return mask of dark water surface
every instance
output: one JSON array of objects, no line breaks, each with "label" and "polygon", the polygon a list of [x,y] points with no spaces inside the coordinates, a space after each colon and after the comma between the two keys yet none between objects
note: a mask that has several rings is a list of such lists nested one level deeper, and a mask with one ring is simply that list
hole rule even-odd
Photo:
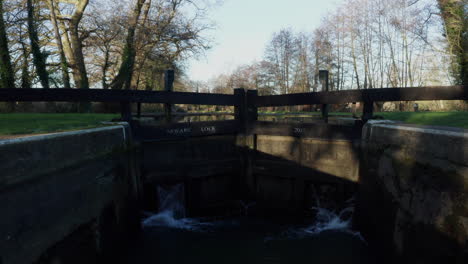
[{"label": "dark water surface", "polygon": [[207,264],[230,263],[234,264],[261,263],[327,263],[331,264],[338,263],[378,263],[367,245],[358,235],[346,230],[326,230],[322,232],[310,233],[310,227],[302,225],[281,224],[245,217],[232,220],[212,223],[174,223],[157,226],[145,225],[143,234],[130,251],[127,263],[145,264],[152,263],[168,264],[173,263],[203,263]]}]

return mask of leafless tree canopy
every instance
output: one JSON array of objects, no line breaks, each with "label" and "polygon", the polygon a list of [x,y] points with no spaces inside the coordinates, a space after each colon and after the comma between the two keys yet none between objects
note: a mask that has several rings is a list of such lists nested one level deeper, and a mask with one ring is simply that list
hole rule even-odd
[{"label": "leafless tree canopy", "polygon": [[[187,59],[204,53],[210,46],[210,40],[205,35],[212,27],[208,14],[216,2],[209,0],[48,0],[2,0],[0,27],[0,53],[2,57],[2,87],[13,86],[47,88],[51,87],[64,88],[145,89],[149,90],[161,89],[161,74],[165,69],[172,68],[178,72],[178,77],[183,75]],[[11,65],[10,70],[4,74],[3,70],[8,68],[8,61]]]},{"label": "leafless tree canopy", "polygon": [[466,6],[463,0],[345,0],[339,8],[325,17],[319,27],[306,32],[298,32],[291,28],[277,29],[265,47],[264,60],[240,67],[230,74],[222,75],[206,84],[188,81],[190,76],[183,76],[187,59],[203,55],[211,44],[205,33],[214,27],[209,19],[209,13],[218,1],[212,0],[0,0],[0,87],[48,87],[158,90],[162,88],[162,74],[165,69],[174,68],[178,77],[175,86],[177,90],[210,91],[232,93],[233,88],[242,87],[259,90],[259,94],[270,94],[320,91],[318,72],[322,68],[330,71],[330,90],[359,89],[453,84],[466,82],[468,43]]},{"label": "leafless tree canopy", "polygon": [[451,50],[446,37],[446,30],[438,1],[432,0],[345,0],[339,8],[325,17],[319,27],[308,32],[298,32],[290,28],[281,29],[273,35],[266,47],[263,61],[239,67],[231,74],[220,76],[207,85],[218,91],[230,92],[230,88],[241,87],[259,90],[260,94],[299,93],[298,92],[320,91],[317,71],[324,69],[330,72],[330,90],[363,89],[390,87],[414,87],[430,85],[450,85],[458,82],[450,66],[455,55]]}]

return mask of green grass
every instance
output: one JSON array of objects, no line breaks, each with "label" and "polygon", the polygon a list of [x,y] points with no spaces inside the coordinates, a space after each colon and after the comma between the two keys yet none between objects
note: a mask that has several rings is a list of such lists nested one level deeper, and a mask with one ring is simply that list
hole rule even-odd
[{"label": "green grass", "polygon": [[13,114],[0,114],[0,135],[36,134],[83,129],[102,126],[101,122],[106,121],[110,121],[114,118],[118,118],[118,115],[112,114],[47,114],[25,113],[15,113]]},{"label": "green grass", "polygon": [[[309,115],[315,115],[320,116],[321,114],[321,112],[297,112],[279,111],[259,111],[259,114],[271,114],[286,115],[290,114],[295,115],[302,115],[300,114]],[[341,116],[342,115],[351,116],[352,114],[353,113],[345,112],[329,112],[329,115],[332,116],[337,115]]]},{"label": "green grass", "polygon": [[[379,112],[374,114],[376,116],[380,116],[385,119],[404,122],[410,124],[425,125],[440,126],[459,127],[468,129],[468,112]],[[319,112],[300,112],[292,114],[316,115],[320,115]],[[329,114],[330,116],[337,115],[351,115],[351,113],[339,112],[330,112]],[[280,111],[274,112],[260,112],[260,113],[283,114],[288,114],[288,112]],[[357,113],[359,117],[362,113]]]},{"label": "green grass", "polygon": [[378,115],[390,120],[401,121],[407,123],[421,125],[446,126],[459,127],[464,128],[468,128],[468,112],[383,112],[381,113],[377,113],[374,115]]}]

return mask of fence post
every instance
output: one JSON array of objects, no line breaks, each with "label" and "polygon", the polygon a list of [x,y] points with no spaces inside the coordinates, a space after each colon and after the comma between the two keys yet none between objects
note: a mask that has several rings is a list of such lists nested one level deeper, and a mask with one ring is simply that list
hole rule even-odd
[{"label": "fence post", "polygon": [[239,184],[242,196],[248,199],[253,197],[254,190],[256,190],[256,182],[253,175],[253,157],[256,147],[256,137],[253,133],[253,125],[258,118],[258,109],[255,105],[255,99],[258,95],[258,90],[248,90],[247,92],[242,88],[234,89],[234,95],[239,99],[239,105],[235,107],[235,118],[239,122],[241,129],[240,133],[237,136],[237,144],[241,149],[242,153],[241,172],[241,176],[239,179]]},{"label": "fence post", "polygon": [[355,102],[353,102],[351,106],[351,110],[353,118],[356,118],[357,117],[356,112],[357,114],[357,103]]},{"label": "fence post", "polygon": [[[319,73],[319,79],[321,83],[323,92],[328,92],[329,90],[329,74],[328,70],[320,70]],[[329,105],[327,104],[323,104],[322,107],[322,116],[326,124],[328,121],[329,113],[328,115],[329,109]]]},{"label": "fence post", "polygon": [[[164,73],[164,91],[168,92],[172,92],[173,90],[173,85],[175,77],[174,74],[174,70],[166,70]],[[168,103],[164,103],[164,108],[166,123],[171,123],[172,121],[172,105]]]},{"label": "fence post", "polygon": [[369,121],[368,120],[373,118],[373,103],[375,102],[366,100],[365,99],[363,109],[363,113],[362,120],[365,122]]},{"label": "fence post", "polygon": [[140,118],[141,118],[141,109],[142,103],[138,102],[140,103],[137,103],[137,117]]},{"label": "fence post", "polygon": [[130,123],[132,119],[131,109],[131,105],[130,102],[122,102],[120,103],[121,107],[121,117],[122,121],[128,122]]},{"label": "fence post", "polygon": [[248,134],[252,134],[253,127],[254,121],[255,123],[258,119],[258,109],[255,105],[255,99],[258,95],[258,90],[248,90],[246,96],[246,133]]},{"label": "fence post", "polygon": [[246,115],[246,93],[244,89],[245,88],[236,88],[238,89],[234,89],[234,95],[239,98],[239,105],[235,106],[235,119],[239,121],[241,128],[242,133],[245,133]]}]

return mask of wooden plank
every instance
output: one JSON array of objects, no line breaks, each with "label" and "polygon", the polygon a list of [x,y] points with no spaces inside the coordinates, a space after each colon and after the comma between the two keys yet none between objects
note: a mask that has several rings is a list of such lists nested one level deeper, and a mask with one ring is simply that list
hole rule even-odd
[{"label": "wooden plank", "polygon": [[[0,89],[0,102],[40,101],[49,102],[49,101],[66,102],[117,102],[126,101],[132,103],[158,103],[181,104],[208,105],[220,105],[239,106],[242,100],[242,96],[236,95],[212,94],[156,91],[120,90],[87,89]],[[430,100],[468,100],[468,90],[467,86],[450,86],[447,87],[392,88],[325,92],[296,94],[269,96],[259,96],[254,98],[254,105],[258,107],[275,106],[299,105],[322,104],[332,104],[369,101],[377,102],[388,101],[407,101]]]},{"label": "wooden plank", "polygon": [[191,123],[181,123],[159,126],[145,126],[139,125],[135,126],[135,134],[138,139],[145,141],[154,141],[172,139],[176,139],[192,137],[211,136],[216,135],[237,134],[240,130],[239,121],[235,120],[229,120],[227,121],[201,122]]},{"label": "wooden plank", "polygon": [[387,88],[379,89],[353,90],[326,92],[292,94],[284,95],[260,96],[255,99],[255,105],[259,107],[276,106],[301,105],[320,104],[333,104],[372,101],[377,102],[402,101],[437,100],[468,100],[468,86],[440,86],[438,87],[424,87],[402,88]]},{"label": "wooden plank", "polygon": [[260,121],[258,121],[254,124],[253,133],[259,135],[286,136],[305,138],[316,138],[334,140],[350,140],[359,139],[361,136],[361,126],[357,125],[353,126],[341,125],[332,125],[324,123],[310,124],[312,123],[283,123]]},{"label": "wooden plank", "polygon": [[84,89],[0,89],[0,102],[15,102],[25,101],[48,102],[52,101],[61,102],[119,102],[124,101],[132,103],[158,103],[181,104],[208,105],[222,105],[235,106],[240,104],[240,97],[233,95],[197,93],[177,92],[155,91],[123,90]]}]

